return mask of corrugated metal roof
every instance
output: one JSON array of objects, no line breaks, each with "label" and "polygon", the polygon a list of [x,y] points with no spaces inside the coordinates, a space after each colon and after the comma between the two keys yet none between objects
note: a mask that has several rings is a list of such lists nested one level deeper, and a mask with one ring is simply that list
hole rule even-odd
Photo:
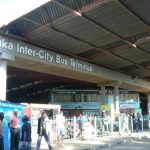
[{"label": "corrugated metal roof", "polygon": [[139,45],[140,47],[144,49],[148,52],[150,53],[150,42],[146,42],[144,43]]},{"label": "corrugated metal roof", "polygon": [[120,0],[120,2],[124,4],[126,6],[142,19],[147,24],[150,26],[150,12],[149,14],[150,8],[150,1],[148,0]]},{"label": "corrugated metal roof", "polygon": [[97,0],[56,0],[59,2],[75,10],[79,10],[83,7],[92,3],[96,1]]},{"label": "corrugated metal roof", "polygon": [[[150,4],[149,0],[121,0],[115,1],[101,0],[101,4],[95,3],[99,1],[97,0],[53,0],[32,11],[20,18],[12,22],[2,29],[4,32],[7,31],[12,34],[25,38],[31,41],[67,54],[76,55],[87,59],[87,61],[91,61],[100,65],[112,68],[120,68],[120,71],[126,71],[128,74],[128,69],[131,70],[144,68],[143,65],[146,65],[146,69],[149,73],[150,49],[150,43],[148,38],[150,37],[150,14],[149,12]],[[81,17],[74,13],[74,9],[82,14]],[[133,48],[133,44],[135,44],[136,48]]]},{"label": "corrugated metal roof", "polygon": [[149,70],[142,68],[140,68],[138,69],[128,71],[136,76],[145,77],[146,77],[150,74],[150,70]]},{"label": "corrugated metal roof", "polygon": [[106,55],[102,57],[97,57],[99,56],[92,58],[94,62],[98,63],[98,64],[112,68],[117,68],[115,69],[130,65],[131,63],[127,61],[123,60],[122,59],[112,55]]},{"label": "corrugated metal roof", "polygon": [[132,47],[133,48],[123,49],[117,52],[117,54],[132,61],[137,63],[141,63],[141,62],[150,60],[150,55],[146,54],[148,53],[143,52],[140,50],[136,48]]},{"label": "corrugated metal roof", "polygon": [[28,38],[30,41],[30,39],[34,42],[35,42],[39,43],[48,47],[54,48],[59,50],[60,48],[61,50],[61,52],[71,54],[76,54],[92,48],[90,45],[86,44],[85,44],[74,39],[72,39],[69,37],[62,34],[60,34],[56,32],[51,29],[43,28],[42,28],[39,30],[34,32],[34,31],[30,34],[28,34]]},{"label": "corrugated metal roof", "polygon": [[140,68],[139,66],[132,64],[134,65],[130,65],[120,68],[120,70],[127,72]]},{"label": "corrugated metal roof", "polygon": [[104,45],[105,44],[109,42],[107,41],[112,41],[112,42],[118,39],[116,36],[112,35],[109,33],[108,33],[102,29],[96,26],[95,26],[90,22],[80,17],[77,17],[60,25],[56,26],[56,28],[60,30],[66,32],[64,33],[68,33],[77,37],[80,39],[84,39],[86,41],[91,43],[96,46]]},{"label": "corrugated metal roof", "polygon": [[148,29],[136,19],[124,10],[122,9],[120,5],[119,5],[114,1],[115,2],[108,3],[108,4],[93,10],[87,13],[86,14],[86,15],[100,23],[113,31],[125,37],[131,35],[141,32],[149,30]]},{"label": "corrugated metal roof", "polygon": [[46,24],[51,22],[69,13],[70,13],[70,11],[62,7],[56,3],[52,1],[51,1],[46,4],[42,6],[37,9],[34,10],[30,13],[24,16],[34,21],[42,24]]}]

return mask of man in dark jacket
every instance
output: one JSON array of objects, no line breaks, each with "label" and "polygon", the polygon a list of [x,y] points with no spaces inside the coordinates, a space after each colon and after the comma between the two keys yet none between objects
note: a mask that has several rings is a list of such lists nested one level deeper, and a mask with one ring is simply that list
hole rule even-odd
[{"label": "man in dark jacket", "polygon": [[22,147],[26,147],[27,150],[31,150],[31,124],[29,120],[28,116],[24,116],[23,119],[22,134],[21,139],[22,143]]},{"label": "man in dark jacket", "polygon": [[46,122],[47,124],[46,118],[47,116],[45,112],[43,112],[42,115],[38,120],[38,129],[37,133],[39,134],[38,140],[37,141],[36,150],[40,150],[40,146],[42,137],[43,135],[44,137],[47,142],[49,149],[50,150],[52,150],[52,148],[49,137],[48,136],[46,129]]}]

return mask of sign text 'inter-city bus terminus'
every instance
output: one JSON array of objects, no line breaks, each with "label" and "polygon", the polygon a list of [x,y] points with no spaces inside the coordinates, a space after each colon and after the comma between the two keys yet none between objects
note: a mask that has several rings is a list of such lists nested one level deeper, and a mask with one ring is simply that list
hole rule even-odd
[{"label": "sign text 'inter-city bus terminus'", "polygon": [[[22,42],[12,41],[11,41],[0,36],[0,47],[2,50],[6,50],[20,54],[32,57],[34,58],[35,57],[50,63],[55,63],[73,68],[90,72],[94,71],[93,70],[92,66],[89,65],[72,58],[67,57],[60,54],[54,53],[56,52],[52,52],[42,49],[37,48],[34,46],[29,45],[31,44],[26,44]],[[31,48],[32,47],[34,48]]]}]

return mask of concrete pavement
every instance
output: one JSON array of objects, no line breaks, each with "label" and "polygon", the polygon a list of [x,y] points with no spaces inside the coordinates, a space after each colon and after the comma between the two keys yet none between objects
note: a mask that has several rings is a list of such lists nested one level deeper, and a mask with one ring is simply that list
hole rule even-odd
[{"label": "concrete pavement", "polygon": [[[150,132],[141,132],[137,133],[132,133],[129,137],[129,135],[125,133],[120,136],[119,133],[114,133],[108,136],[98,137],[88,137],[87,139],[83,140],[64,140],[64,144],[62,145],[53,144],[54,149],[57,150],[93,150],[104,149],[116,146],[117,145],[125,143],[129,143],[134,140],[136,139],[149,138],[150,140]],[[45,149],[40,149],[43,150],[47,150],[47,148],[43,148]]]},{"label": "concrete pavement", "polygon": [[122,144],[118,145],[115,146],[111,148],[107,148],[107,150],[110,150],[108,149],[113,150],[123,150],[127,149],[132,150],[150,150],[150,138],[144,138],[140,139],[136,139],[132,140],[132,142]]}]

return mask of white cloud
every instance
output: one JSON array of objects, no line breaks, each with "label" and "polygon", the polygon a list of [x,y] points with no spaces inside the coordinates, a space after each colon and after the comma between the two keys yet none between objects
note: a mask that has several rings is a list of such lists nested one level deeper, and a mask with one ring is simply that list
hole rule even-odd
[{"label": "white cloud", "polygon": [[0,0],[0,26],[5,25],[6,25],[10,22],[25,14],[47,2],[51,0]]}]

